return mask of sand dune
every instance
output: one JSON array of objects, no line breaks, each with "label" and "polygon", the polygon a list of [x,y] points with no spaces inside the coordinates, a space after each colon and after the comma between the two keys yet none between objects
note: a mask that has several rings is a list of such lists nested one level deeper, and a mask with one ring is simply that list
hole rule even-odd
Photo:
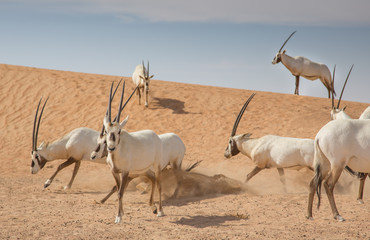
[{"label": "sand dune", "polygon": [[[370,183],[365,186],[365,205],[360,205],[355,202],[358,182],[347,174],[342,175],[336,197],[338,209],[348,221],[341,223],[334,222],[327,199],[323,200],[322,208],[314,213],[315,221],[306,221],[305,214],[307,195],[307,185],[313,173],[309,171],[286,171],[287,181],[287,192],[283,192],[276,169],[264,170],[246,185],[242,183],[253,166],[249,159],[240,154],[229,160],[224,160],[223,153],[235,119],[243,103],[253,92],[257,93],[240,122],[238,133],[252,132],[255,138],[268,134],[305,138],[313,138],[317,132],[330,118],[331,99],[247,90],[213,87],[156,80],[152,80],[149,108],[139,105],[136,94],[122,113],[122,118],[129,114],[130,119],[126,126],[127,131],[151,129],[157,133],[174,132],[182,138],[187,148],[184,165],[202,160],[202,164],[192,174],[184,175],[185,181],[179,199],[168,198],[164,203],[165,218],[156,219],[147,206],[148,195],[140,193],[133,188],[124,196],[124,207],[125,215],[121,225],[113,225],[117,207],[115,195],[104,205],[93,203],[104,196],[114,182],[107,166],[84,161],[72,188],[69,192],[61,189],[69,180],[72,171],[71,167],[62,171],[48,189],[43,190],[43,183],[50,176],[61,161],[50,162],[36,176],[30,173],[33,120],[38,100],[41,96],[50,97],[44,113],[39,134],[39,144],[43,141],[53,141],[78,127],[88,127],[100,130],[107,103],[109,87],[112,81],[117,81],[122,77],[51,70],[0,64],[0,152],[2,157],[0,169],[0,208],[1,238],[96,238],[174,239],[225,238],[323,238],[327,239],[348,238],[368,238]],[[343,106],[347,105],[346,113],[357,119],[368,104],[355,102],[343,101]],[[131,78],[123,77],[126,81],[126,97],[134,88]],[[167,191],[170,196],[171,176],[167,176]],[[118,109],[118,97],[113,104],[113,109]]]}]

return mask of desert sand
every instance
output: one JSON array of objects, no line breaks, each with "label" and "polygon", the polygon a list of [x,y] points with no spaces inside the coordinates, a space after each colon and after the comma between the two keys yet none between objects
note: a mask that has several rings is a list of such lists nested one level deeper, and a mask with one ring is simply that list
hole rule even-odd
[{"label": "desert sand", "polygon": [[[163,192],[165,217],[157,218],[148,207],[149,194],[136,190],[137,181],[133,181],[124,195],[124,215],[121,224],[113,224],[118,208],[117,196],[113,195],[105,204],[96,203],[113,187],[114,181],[107,165],[84,161],[70,191],[62,189],[70,179],[73,167],[69,167],[60,172],[52,184],[44,190],[44,183],[64,160],[50,162],[36,174],[32,175],[30,171],[31,160],[33,120],[38,100],[41,96],[50,97],[41,123],[38,143],[56,140],[75,128],[86,127],[100,131],[107,102],[111,81],[117,81],[122,77],[51,70],[0,64],[0,154],[2,158],[0,168],[0,239],[205,239],[370,239],[370,184],[368,178],[365,187],[364,205],[356,202],[359,181],[347,173],[343,173],[336,187],[335,196],[339,212],[347,221],[339,222],[333,219],[329,204],[324,191],[321,209],[314,209],[314,220],[305,219],[308,194],[308,184],[314,173],[308,170],[286,170],[287,185],[285,192],[276,169],[265,169],[244,185],[245,176],[254,166],[249,158],[241,154],[226,160],[223,155],[236,117],[243,103],[253,92],[257,93],[241,120],[237,133],[253,133],[252,137],[260,137],[266,134],[304,138],[314,138],[319,129],[330,120],[331,99],[247,90],[213,87],[156,80],[151,81],[149,109],[139,104],[136,94],[122,113],[122,117],[131,116],[125,128],[130,132],[150,128],[157,133],[174,132],[181,137],[187,148],[182,168],[197,161],[203,162],[189,174],[182,173],[184,181],[177,186],[171,171],[164,172]],[[369,104],[344,101],[342,106],[347,105],[347,114],[356,119]],[[131,78],[125,76],[127,92],[132,91],[134,87]],[[175,188],[179,188],[179,197],[170,197]],[[117,109],[118,97],[113,104],[113,109]]]}]

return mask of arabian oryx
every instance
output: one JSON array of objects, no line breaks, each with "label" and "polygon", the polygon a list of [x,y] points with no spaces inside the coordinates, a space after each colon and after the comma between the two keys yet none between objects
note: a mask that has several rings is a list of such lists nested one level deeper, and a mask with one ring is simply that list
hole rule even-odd
[{"label": "arabian oryx", "polygon": [[[353,64],[348,74],[342,89],[338,103],[336,107],[334,105],[334,98],[332,94],[332,105],[331,116],[331,120],[342,119],[352,119],[350,116],[345,113],[346,106],[341,109],[338,107],[340,107],[340,103],[344,90],[353,67]],[[363,198],[363,194],[365,181],[367,176],[368,176],[368,173],[361,173],[353,171],[352,169],[347,166],[344,168],[352,175],[353,175],[357,176],[360,180],[358,195],[357,200],[360,204],[364,204]],[[370,107],[367,107],[364,111],[360,116],[359,119],[370,119]],[[335,67],[333,73],[333,90],[334,88]]]},{"label": "arabian oryx", "polygon": [[272,64],[276,64],[282,62],[285,67],[296,77],[296,86],[294,94],[299,95],[299,80],[300,76],[301,76],[309,80],[313,80],[320,79],[320,80],[328,90],[328,98],[330,98],[331,91],[335,93],[332,87],[332,83],[330,70],[328,68],[325,64],[314,62],[304,57],[300,56],[292,57],[285,54],[286,50],[281,52],[283,48],[287,42],[292,36],[296,31],[294,31],[288,38],[284,43],[272,61]]},{"label": "arabian oryx", "polygon": [[136,87],[137,85],[139,89],[138,89],[137,93],[139,96],[139,106],[141,103],[141,90],[143,95],[145,90],[145,107],[148,107],[148,102],[149,88],[150,80],[155,76],[153,75],[149,76],[149,60],[147,64],[147,69],[145,68],[144,63],[137,65],[134,72],[133,71],[132,79]]},{"label": "arabian oryx", "polygon": [[228,144],[224,154],[225,158],[229,158],[236,155],[240,152],[250,158],[256,166],[247,176],[245,181],[247,182],[254,176],[262,170],[266,168],[277,168],[279,173],[281,182],[285,184],[284,176],[284,172],[283,168],[293,168],[297,169],[305,167],[313,170],[313,157],[314,151],[312,139],[302,139],[286,137],[282,137],[273,135],[266,135],[260,138],[250,139],[251,133],[243,134],[235,136],[238,125],[249,103],[255,94],[254,92],[245,103],[235,121]]},{"label": "arabian oryx", "polygon": [[[38,133],[43,112],[48,99],[45,102],[42,108],[36,127],[36,123],[39,109],[42,98],[41,98],[38,105],[35,116],[33,128],[32,156],[31,170],[32,174],[36,174],[39,170],[43,168],[47,162],[53,161],[59,159],[66,159],[68,160],[59,165],[55,173],[44,183],[44,188],[48,187],[59,172],[66,167],[74,163],[75,164],[71,180],[63,189],[70,189],[79,169],[82,160],[90,160],[90,154],[95,148],[99,134],[100,133],[92,129],[84,127],[75,129],[70,132],[61,138],[51,143],[42,144],[37,148],[37,143]],[[97,158],[95,162],[103,164],[107,162],[105,157]],[[113,97],[117,89],[116,87]]]},{"label": "arabian oryx", "polygon": [[[152,171],[154,172],[154,177],[159,194],[159,208],[157,211],[157,216],[163,216],[161,189],[161,171],[162,147],[162,143],[158,135],[151,130],[146,130],[130,133],[123,129],[128,120],[128,117],[120,123],[120,117],[122,109],[122,104],[124,91],[123,87],[116,120],[112,122],[111,117],[111,112],[112,92],[113,82],[112,84],[108,101],[108,114],[105,115],[104,120],[104,125],[106,133],[106,141],[108,153],[107,161],[117,185],[119,205],[115,223],[121,222],[123,212],[122,201],[122,197],[129,179],[129,174],[141,174]],[[152,193],[150,202],[153,206],[153,195]]]},{"label": "arabian oryx", "polygon": [[312,179],[309,186],[309,193],[307,213],[307,218],[312,220],[312,208],[314,196],[316,191],[318,196],[318,209],[320,205],[321,193],[321,186],[323,182],[327,194],[334,218],[335,219],[341,221],[345,220],[340,215],[337,209],[334,198],[334,188],[344,168],[347,166],[357,172],[370,173],[370,120],[337,119],[328,123],[320,129],[315,138],[314,147],[315,147],[314,162],[314,167],[315,175]]},{"label": "arabian oryx", "polygon": [[[71,180],[63,189],[70,189],[81,164],[81,160],[89,160],[91,151],[93,151],[95,147],[99,132],[89,128],[78,128],[73,130],[61,138],[51,143],[42,144],[37,148],[37,141],[41,118],[47,101],[46,100],[42,108],[38,121],[37,128],[36,126],[36,122],[40,104],[42,99],[41,97],[36,112],[33,130],[33,143],[31,156],[32,158],[31,169],[31,173],[35,174],[44,167],[47,162],[59,159],[66,159],[68,160],[59,165],[54,174],[45,182],[44,186],[45,188],[49,186],[59,171],[68,166],[74,163],[75,164]],[[104,163],[106,162],[105,158],[96,160],[97,163]]]}]

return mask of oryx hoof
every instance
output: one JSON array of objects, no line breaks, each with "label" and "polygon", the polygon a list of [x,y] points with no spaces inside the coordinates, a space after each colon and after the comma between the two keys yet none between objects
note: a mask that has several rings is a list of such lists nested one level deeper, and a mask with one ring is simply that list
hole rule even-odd
[{"label": "oryx hoof", "polygon": [[64,187],[64,190],[67,190],[71,188],[72,187],[68,185]]},{"label": "oryx hoof", "polygon": [[115,223],[117,224],[121,222],[121,216],[116,216]]},{"label": "oryx hoof", "polygon": [[335,217],[334,215],[334,219],[340,222],[346,221],[345,220],[345,219],[339,215],[336,215]]},{"label": "oryx hoof", "polygon": [[51,183],[50,179],[48,179],[44,184],[44,188],[47,188]]},{"label": "oryx hoof", "polygon": [[157,213],[157,217],[161,217],[165,216],[165,215],[163,211],[164,210],[160,211]]},{"label": "oryx hoof", "polygon": [[311,216],[306,216],[306,219],[313,221],[315,219]]},{"label": "oryx hoof", "polygon": [[152,205],[152,210],[153,214],[157,214],[158,212],[157,207],[153,206]]},{"label": "oryx hoof", "polygon": [[364,203],[363,199],[357,199],[358,203],[360,204],[364,204]]}]

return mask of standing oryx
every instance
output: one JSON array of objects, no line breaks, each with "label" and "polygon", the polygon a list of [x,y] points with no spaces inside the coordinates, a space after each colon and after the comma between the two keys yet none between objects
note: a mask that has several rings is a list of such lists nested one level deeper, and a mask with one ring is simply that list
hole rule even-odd
[{"label": "standing oryx", "polygon": [[328,90],[328,99],[333,91],[335,95],[334,89],[332,89],[332,83],[330,71],[326,65],[321,63],[314,62],[304,57],[300,56],[292,57],[285,54],[286,50],[281,52],[283,48],[287,42],[292,36],[296,31],[294,31],[288,38],[284,43],[272,61],[272,64],[276,64],[282,62],[287,69],[296,77],[296,83],[295,94],[299,95],[298,88],[299,90],[299,80],[300,76],[301,76],[309,80],[313,80],[320,79],[320,80]]},{"label": "standing oryx", "polygon": [[238,125],[243,114],[252,98],[253,98],[255,94],[254,92],[245,103],[235,121],[231,135],[226,149],[224,155],[227,159],[236,155],[240,152],[250,158],[256,166],[247,176],[246,182],[250,180],[255,175],[262,170],[266,168],[277,168],[280,176],[280,180],[285,184],[284,176],[284,172],[283,168],[301,168],[306,167],[313,170],[313,159],[314,151],[312,139],[303,139],[277,136],[273,135],[266,135],[260,138],[254,139],[250,138],[251,133],[243,134],[235,136]]},{"label": "standing oryx", "polygon": [[[128,116],[123,122],[119,122],[122,109],[122,105],[124,90],[123,88],[117,115],[116,120],[112,122],[111,117],[111,105],[113,82],[112,84],[108,104],[108,113],[104,118],[104,125],[106,133],[106,141],[108,153],[107,162],[111,170],[117,186],[118,192],[119,207],[115,222],[119,223],[123,214],[122,197],[129,180],[129,174],[141,174],[152,171],[154,172],[154,177],[159,194],[159,208],[157,212],[157,216],[162,216],[164,215],[162,207],[161,196],[161,173],[162,143],[157,134],[150,130],[146,130],[130,133],[123,129],[128,120]],[[153,193],[152,191],[150,203],[153,204]]]},{"label": "standing oryx", "polygon": [[[82,160],[89,160],[91,151],[93,151],[96,145],[96,141],[100,133],[90,128],[78,128],[73,130],[61,138],[51,143],[42,144],[37,148],[37,143],[38,133],[43,112],[48,99],[45,101],[38,119],[37,128],[36,123],[39,109],[42,98],[41,98],[38,104],[35,116],[33,130],[33,141],[31,157],[32,157],[31,170],[32,174],[34,174],[44,167],[47,162],[59,159],[68,159],[64,163],[60,164],[54,174],[45,182],[44,186],[45,188],[49,186],[59,171],[68,166],[74,163],[75,165],[71,180],[63,189],[70,189],[79,168]],[[98,163],[104,163],[106,162],[105,158],[95,160]]]},{"label": "standing oryx", "polygon": [[318,203],[318,207],[320,206],[321,184],[323,183],[329,200],[333,215],[335,220],[343,221],[344,219],[340,216],[335,203],[334,196],[334,187],[340,176],[344,168],[347,166],[358,172],[370,173],[370,120],[362,120],[340,119],[333,121],[331,121],[320,129],[315,138],[314,147],[315,145],[314,166],[315,175],[310,183],[310,189],[308,201],[307,218],[312,219],[312,210],[313,200],[316,190],[319,199]]},{"label": "standing oryx", "polygon": [[145,68],[144,63],[137,65],[134,72],[133,71],[132,79],[136,87],[137,85],[139,89],[137,93],[139,96],[139,104],[141,104],[141,90],[143,95],[145,89],[145,107],[148,107],[148,102],[149,88],[150,80],[155,76],[153,75],[149,76],[149,60],[147,64],[147,69]]},{"label": "standing oryx", "polygon": [[[339,108],[341,99],[346,85],[350,74],[353,68],[353,64],[348,74],[342,89],[339,100],[338,101],[337,107],[334,106],[334,98],[332,94],[332,105],[331,116],[331,120],[342,119],[352,119],[350,116],[345,113],[346,106],[341,109]],[[364,186],[366,178],[368,175],[368,173],[363,173],[355,172],[350,168],[347,166],[344,168],[351,174],[357,176],[360,180],[359,189],[358,194],[357,201],[362,204],[364,203],[363,198]],[[364,110],[364,111],[359,118],[360,119],[370,119],[370,107],[369,107]],[[333,77],[333,90],[334,88],[335,68],[334,66]]]}]

